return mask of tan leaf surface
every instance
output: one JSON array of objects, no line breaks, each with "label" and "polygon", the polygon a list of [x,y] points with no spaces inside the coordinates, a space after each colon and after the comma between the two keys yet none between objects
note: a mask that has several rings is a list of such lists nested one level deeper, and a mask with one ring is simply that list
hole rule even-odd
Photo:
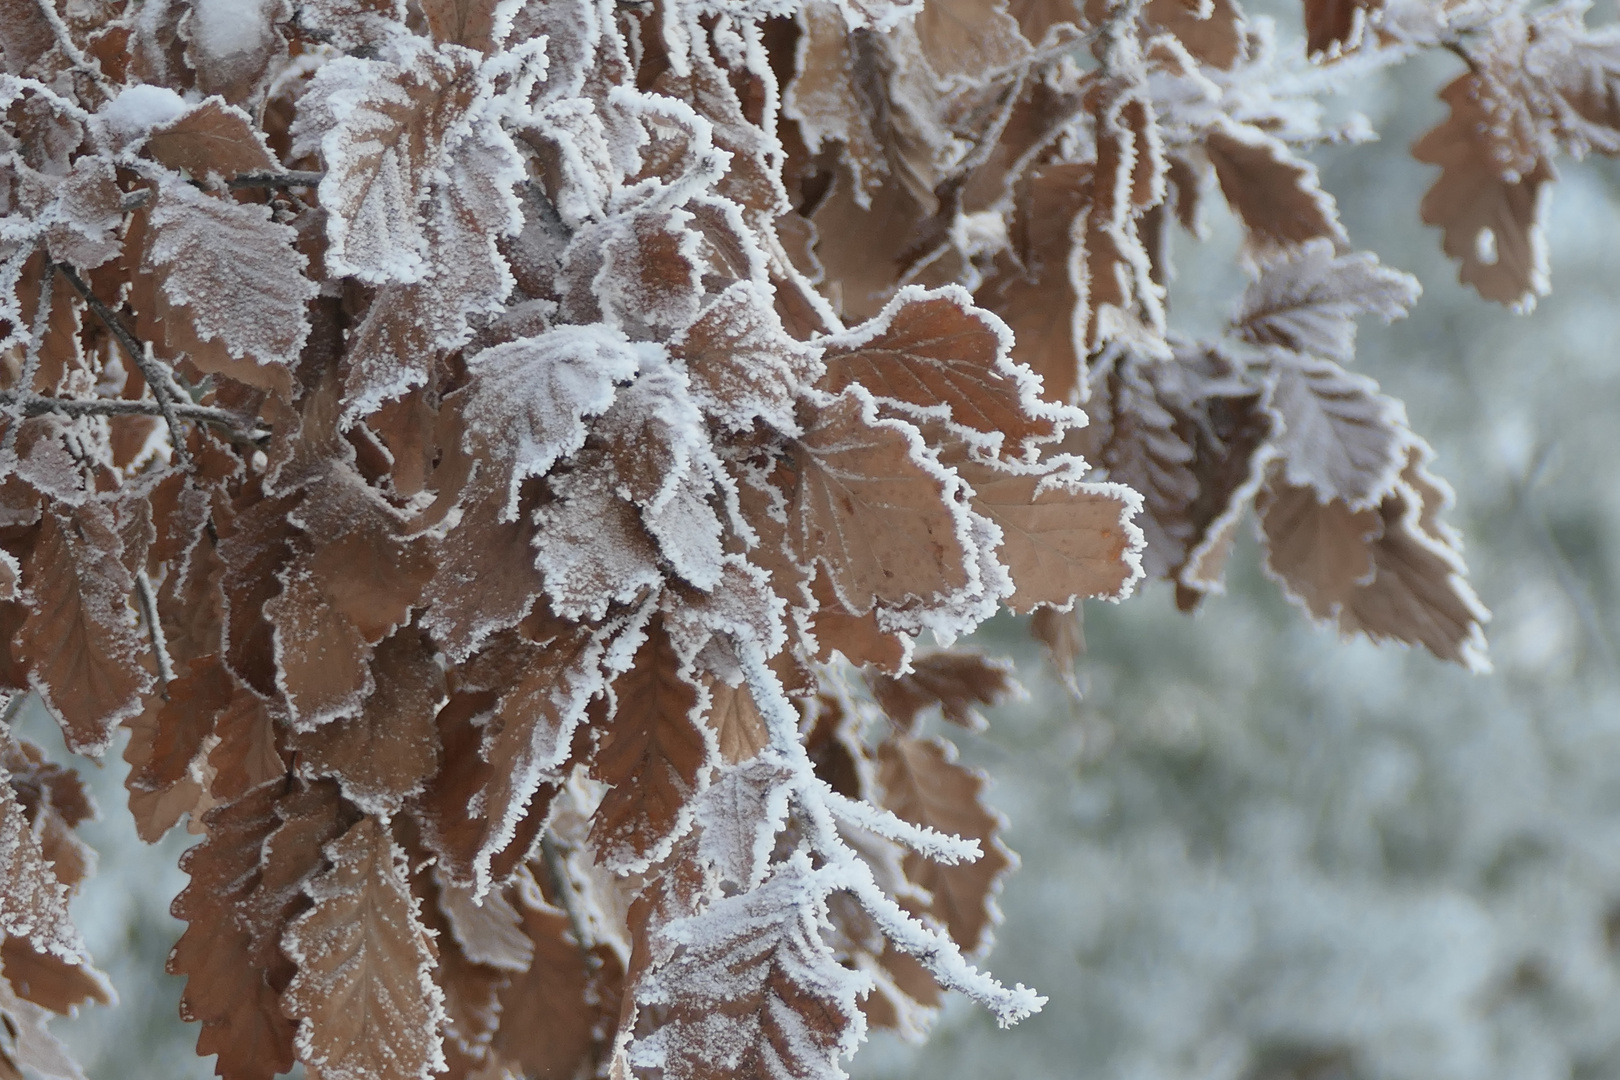
[{"label": "tan leaf surface", "polygon": [[1385,5],[1385,0],[1307,0],[1304,6],[1304,16],[1307,52],[1313,55],[1326,53],[1332,55],[1340,51],[1350,51],[1359,44],[1369,17],[1381,11]]},{"label": "tan leaf surface", "polygon": [[931,603],[969,585],[962,529],[945,477],[923,461],[908,427],[875,418],[870,401],[852,387],[820,411],[801,439],[791,444],[797,483],[788,507],[788,544],[803,565],[817,560],[826,568],[836,593],[850,612],[863,615],[876,604],[901,606],[918,601]]},{"label": "tan leaf surface", "polygon": [[958,466],[958,471],[973,489],[971,506],[999,526],[1004,536],[996,556],[1010,571],[1017,590],[1005,603],[1015,612],[1026,613],[1042,603],[1065,607],[1080,597],[1123,597],[1140,574],[1140,531],[1130,523],[1141,505],[1129,490],[1114,484],[1085,483],[1064,467],[1045,473],[1030,471],[1009,472],[971,460]]},{"label": "tan leaf surface", "polygon": [[243,173],[275,170],[278,166],[263,135],[246,112],[215,97],[193,106],[177,118],[153,128],[145,147],[152,158],[168,168],[186,172],[199,181],[215,176],[227,181]]},{"label": "tan leaf surface", "polygon": [[215,1072],[225,1080],[268,1080],[293,1066],[293,1025],[283,1016],[278,998],[261,968],[251,962],[248,932],[237,925],[236,906],[252,886],[263,842],[278,824],[273,808],[283,785],[274,780],[252,790],[238,800],[214,808],[205,815],[206,839],[182,855],[181,867],[192,879],[173,904],[172,913],[189,924],[168,959],[167,971],[188,978],[180,1005],[182,1019],[203,1023],[197,1046],[198,1055],[219,1054]]},{"label": "tan leaf surface", "polygon": [[426,975],[437,963],[432,941],[419,921],[400,849],[375,817],[366,816],[325,849],[332,868],[311,880],[306,889],[315,906],[291,922],[281,946],[299,968],[283,996],[286,1013],[298,1022],[297,1044],[300,1058],[330,1080],[368,1080],[379,1076],[423,1080],[444,1067],[440,1033],[443,1017],[442,994]]},{"label": "tan leaf surface", "polygon": [[96,754],[110,742],[116,722],[136,714],[152,679],[139,660],[145,650],[128,603],[134,583],[119,557],[122,548],[111,512],[104,503],[89,502],[77,507],[51,507],[43,514],[35,546],[23,566],[23,582],[32,599],[32,610],[13,641],[19,659],[27,666],[30,682],[61,724],[68,746],[77,752]]},{"label": "tan leaf surface", "polygon": [[18,996],[61,1015],[73,1015],[81,1005],[91,1002],[106,1005],[114,1002],[114,991],[109,978],[85,961],[71,963],[59,957],[38,951],[24,938],[7,937],[0,947],[0,964],[6,981]]},{"label": "tan leaf surface", "polygon": [[962,650],[942,650],[921,655],[912,661],[912,671],[895,676],[868,673],[867,681],[878,704],[895,724],[908,732],[913,729],[920,714],[937,705],[946,720],[971,730],[981,730],[987,725],[977,706],[993,706],[1017,698],[1022,692],[1009,662],[994,660],[980,653]]},{"label": "tan leaf surface", "polygon": [[354,716],[341,717],[310,732],[294,734],[292,744],[305,775],[336,778],[349,800],[370,813],[392,814],[438,770],[440,748],[434,719],[446,696],[444,678],[430,642],[412,628],[404,628],[380,644],[370,661],[375,689]]},{"label": "tan leaf surface", "polygon": [[489,52],[494,46],[495,11],[499,0],[426,0],[421,6],[435,41],[462,45],[480,51]]},{"label": "tan leaf surface", "polygon": [[499,1058],[515,1064],[525,1075],[537,1077],[567,1077],[591,1074],[606,1055],[618,1014],[624,971],[617,954],[603,945],[588,949],[573,939],[569,919],[562,911],[545,902],[532,886],[519,893],[522,932],[531,944],[533,961],[500,992],[501,1025],[493,1044]]},{"label": "tan leaf surface", "polygon": [[1360,632],[1377,641],[1392,639],[1422,645],[1438,657],[1477,670],[1488,670],[1482,624],[1490,617],[1468,584],[1460,554],[1445,539],[1424,529],[1424,495],[1404,481],[1374,509],[1352,513],[1341,502],[1319,503],[1312,491],[1272,482],[1258,503],[1268,551],[1267,567],[1283,584],[1287,592],[1318,618],[1335,618],[1344,634]]},{"label": "tan leaf surface", "polygon": [[1546,241],[1541,226],[1543,186],[1556,178],[1551,164],[1542,157],[1535,122],[1513,90],[1498,78],[1468,73],[1448,84],[1439,94],[1451,109],[1447,119],[1420,138],[1411,149],[1417,160],[1443,169],[1419,205],[1424,222],[1441,227],[1444,252],[1460,263],[1459,278],[1489,300],[1526,309],[1549,290]]},{"label": "tan leaf surface", "polygon": [[733,687],[719,681],[710,683],[711,702],[707,718],[708,726],[714,733],[721,757],[726,763],[735,764],[755,757],[769,742],[768,732],[746,683]]},{"label": "tan leaf surface", "polygon": [[1075,243],[1072,230],[1088,205],[1094,166],[1088,163],[1051,165],[1029,170],[1017,185],[1013,238],[1019,252],[1021,266],[1003,255],[974,298],[1007,321],[1014,333],[1013,359],[1030,367],[1042,380],[1045,399],[1068,403],[1079,393],[1087,316],[1083,246]]},{"label": "tan leaf surface", "polygon": [[249,934],[249,964],[264,970],[271,987],[283,991],[292,975],[293,965],[282,953],[281,942],[291,920],[311,906],[304,886],[325,867],[324,846],[342,835],[359,818],[357,813],[341,801],[337,784],[327,781],[310,784],[284,781],[273,811],[277,823],[262,843],[255,880],[234,899],[239,923]]},{"label": "tan leaf surface", "polygon": [[590,767],[591,777],[611,786],[593,817],[589,837],[599,863],[611,867],[642,868],[662,857],[691,821],[691,798],[706,785],[714,751],[698,713],[700,692],[680,663],[659,616],[655,616],[631,668],[612,684],[617,707]]},{"label": "tan leaf surface", "polygon": [[1253,127],[1224,121],[1207,132],[1204,147],[1225,198],[1246,227],[1250,245],[1262,252],[1285,248],[1317,238],[1327,238],[1340,245],[1347,241],[1332,197],[1321,188],[1315,166],[1296,157],[1283,142]]},{"label": "tan leaf surface", "polygon": [[956,764],[954,747],[942,740],[896,735],[879,744],[877,751],[878,780],[884,805],[902,819],[980,842],[981,856],[976,862],[951,865],[932,862],[915,853],[907,853],[903,862],[907,878],[932,896],[928,911],[970,957],[988,948],[990,932],[1001,918],[994,902],[1004,876],[1012,867],[1011,855],[999,838],[1004,821],[981,801],[986,781],[982,773]]},{"label": "tan leaf surface", "polygon": [[1055,432],[1051,418],[1037,414],[1033,389],[1023,383],[1020,372],[1002,358],[1007,345],[1003,330],[965,303],[965,295],[950,290],[942,294],[910,293],[898,299],[873,321],[827,343],[823,388],[835,394],[856,383],[878,398],[926,409],[946,408],[952,420],[978,432],[1006,438],[1005,452],[1017,453],[1027,441],[1049,437]]}]

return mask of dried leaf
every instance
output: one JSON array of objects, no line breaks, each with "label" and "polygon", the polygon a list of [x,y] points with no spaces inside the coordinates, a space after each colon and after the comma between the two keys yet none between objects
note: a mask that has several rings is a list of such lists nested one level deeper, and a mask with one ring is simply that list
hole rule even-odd
[{"label": "dried leaf", "polygon": [[1320,499],[1341,499],[1354,511],[1377,505],[1393,487],[1406,462],[1406,448],[1413,436],[1407,427],[1404,406],[1380,393],[1374,380],[1348,372],[1332,362],[1303,359],[1276,363],[1277,380],[1271,404],[1283,421],[1283,433],[1277,442],[1289,484],[1313,488]]},{"label": "dried leaf", "polygon": [[301,759],[300,769],[306,776],[336,778],[348,799],[367,812],[386,815],[396,812],[406,799],[420,791],[439,766],[438,732],[433,720],[445,698],[444,677],[429,641],[408,627],[384,641],[372,656],[371,667],[375,689],[354,716],[339,718],[310,732],[293,735],[292,746]]},{"label": "dried leaf", "polygon": [[1489,75],[1466,73],[1447,85],[1439,95],[1451,108],[1447,119],[1420,138],[1411,149],[1418,162],[1441,166],[1442,172],[1419,205],[1424,222],[1443,229],[1443,250],[1461,264],[1459,278],[1487,299],[1526,310],[1549,289],[1546,242],[1541,223],[1549,183],[1556,177],[1551,164],[1542,155],[1538,130],[1521,101],[1495,71]]},{"label": "dried leaf", "polygon": [[219,1054],[215,1072],[226,1080],[268,1080],[293,1066],[293,1025],[283,1016],[279,1000],[260,967],[251,963],[248,932],[238,925],[235,905],[253,888],[262,844],[278,823],[273,809],[282,785],[275,780],[253,789],[237,800],[212,809],[204,817],[207,838],[182,856],[181,867],[192,879],[171,907],[174,915],[189,924],[166,963],[168,972],[188,978],[181,1002],[181,1018],[203,1024],[197,1043],[198,1055]]},{"label": "dried leaf", "polygon": [[97,754],[109,744],[118,721],[136,714],[152,679],[139,660],[144,649],[134,627],[134,614],[127,605],[133,583],[120,558],[122,547],[111,512],[105,503],[89,502],[77,507],[50,507],[41,518],[39,536],[23,568],[23,581],[31,598],[31,613],[13,640],[19,659],[27,665],[29,681],[61,724],[68,746],[77,752]]},{"label": "dried leaf", "polygon": [[706,786],[716,747],[701,722],[699,689],[676,655],[660,617],[655,617],[629,671],[614,681],[613,690],[617,707],[591,765],[590,776],[611,786],[593,817],[589,838],[599,862],[614,869],[642,869],[662,858],[691,823],[692,797]]},{"label": "dried leaf", "polygon": [[938,706],[946,720],[971,730],[981,730],[988,724],[975,706],[992,706],[1016,699],[1022,692],[1009,663],[995,661],[980,653],[956,650],[932,652],[913,659],[911,671],[897,676],[868,674],[867,679],[875,700],[893,722],[905,731],[912,731],[922,711]]},{"label": "dried leaf", "polygon": [[286,1013],[298,1022],[297,1045],[301,1059],[332,1080],[363,1080],[380,1075],[425,1080],[445,1066],[441,1045],[442,994],[428,976],[436,961],[432,942],[419,921],[400,849],[375,817],[366,816],[325,849],[332,867],[311,881],[306,889],[315,906],[291,922],[281,946],[299,968],[283,996]]},{"label": "dried leaf", "polygon": [[288,367],[295,363],[311,328],[304,307],[318,289],[304,274],[306,259],[294,246],[295,230],[272,221],[268,208],[208,197],[185,183],[162,184],[153,213],[145,261],[157,280],[156,309],[150,315],[164,323],[166,341],[205,373],[218,374],[290,397],[291,381]]},{"label": "dried leaf", "polygon": [[153,128],[147,139],[146,149],[153,159],[171,169],[188,173],[195,179],[204,180],[214,177],[227,182],[240,174],[274,170],[277,164],[261,132],[247,113],[215,97],[192,106],[180,116]]},{"label": "dried leaf", "polygon": [[1016,590],[1006,603],[1015,612],[1026,613],[1042,603],[1066,608],[1076,599],[1093,596],[1116,598],[1126,595],[1140,574],[1141,531],[1130,522],[1141,506],[1137,493],[1117,484],[1083,482],[1072,462],[1048,469],[1011,470],[969,460],[956,468],[972,488],[971,505],[1001,529],[1003,539],[996,556],[1010,570]]},{"label": "dried leaf", "polygon": [[922,457],[915,429],[894,421],[877,419],[871,399],[853,386],[820,411],[801,439],[791,445],[796,488],[789,502],[788,541],[800,563],[819,562],[828,572],[837,595],[850,612],[863,615],[877,604],[937,603],[969,585],[963,523],[948,478]]},{"label": "dried leaf", "polygon": [[1256,128],[1224,121],[1207,132],[1204,147],[1226,199],[1247,228],[1249,244],[1261,254],[1322,238],[1344,245],[1347,241],[1332,197],[1320,187],[1316,167],[1295,157],[1284,143]]},{"label": "dried leaf", "polygon": [[1242,339],[1256,344],[1275,345],[1309,356],[1348,365],[1355,357],[1355,318],[1363,314],[1378,315],[1387,322],[1404,316],[1422,291],[1415,277],[1384,268],[1371,253],[1336,254],[1330,241],[1313,239],[1283,259],[1267,263],[1245,293],[1234,325]]},{"label": "dried leaf", "polygon": [[1004,359],[1009,343],[1004,329],[970,306],[965,294],[952,290],[932,294],[918,290],[905,290],[873,321],[845,334],[824,341],[826,372],[821,387],[835,394],[856,383],[880,400],[915,407],[925,414],[943,409],[952,421],[987,436],[1007,453],[1016,454],[1028,443],[1051,438],[1056,431],[1051,415],[1044,415],[1028,375]]},{"label": "dried leaf", "polygon": [[1013,867],[1013,857],[999,839],[1004,821],[980,801],[986,781],[983,774],[955,763],[954,747],[943,741],[896,734],[877,747],[878,778],[883,804],[904,820],[980,842],[981,856],[976,862],[950,865],[929,861],[917,853],[907,853],[904,862],[906,877],[932,897],[927,911],[947,929],[952,939],[971,957],[988,949],[991,931],[1001,918],[994,901],[1002,880]]},{"label": "dried leaf", "polygon": [[666,964],[652,969],[636,986],[635,1000],[642,1009],[656,1007],[666,1017],[659,1028],[630,1047],[630,1062],[641,1068],[660,1068],[668,1080],[713,1080],[734,1076],[790,1076],[828,1080],[841,1074],[836,1059],[853,1049],[859,1031],[856,998],[865,980],[839,966],[822,940],[818,925],[825,916],[825,903],[803,856],[776,868],[760,888],[715,901],[704,913],[671,923],[661,932],[685,948]]}]

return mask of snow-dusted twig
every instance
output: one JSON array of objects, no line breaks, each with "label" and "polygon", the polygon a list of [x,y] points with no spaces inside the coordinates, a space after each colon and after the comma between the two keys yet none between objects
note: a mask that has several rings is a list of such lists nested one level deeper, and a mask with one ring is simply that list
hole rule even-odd
[{"label": "snow-dusted twig", "polygon": [[174,680],[174,672],[165,637],[157,612],[156,599],[149,579],[144,569],[135,574],[135,589],[142,616],[147,626],[153,650],[159,683],[158,691],[164,700],[168,700],[168,685]]},{"label": "snow-dusted twig", "polygon": [[183,469],[190,471],[193,463],[185,444],[176,407],[175,390],[168,374],[156,361],[149,351],[102,302],[73,268],[64,263],[54,264],[119,342],[131,360],[141,372],[153,394],[160,414],[168,427],[175,459]]}]

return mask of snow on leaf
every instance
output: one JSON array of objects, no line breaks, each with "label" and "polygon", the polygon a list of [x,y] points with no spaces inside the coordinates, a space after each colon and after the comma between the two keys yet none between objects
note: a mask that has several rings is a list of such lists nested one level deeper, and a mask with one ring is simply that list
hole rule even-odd
[{"label": "snow on leaf", "polygon": [[140,662],[143,649],[128,602],[134,583],[119,558],[123,547],[106,503],[88,502],[75,508],[48,507],[41,519],[39,536],[23,567],[23,583],[30,593],[32,610],[13,640],[19,658],[27,667],[29,681],[60,723],[69,747],[77,752],[97,754],[109,744],[117,721],[135,715],[152,679]]},{"label": "snow on leaf", "polygon": [[499,457],[512,463],[503,518],[510,521],[516,514],[519,485],[529,477],[545,475],[560,460],[583,447],[586,435],[585,418],[604,412],[616,397],[616,385],[635,376],[645,352],[617,333],[598,326],[568,326],[484,350],[470,364],[473,381],[462,393],[462,416],[466,425],[465,450],[476,455],[482,447],[505,447]]},{"label": "snow on leaf", "polygon": [[[444,733],[444,768],[430,783],[423,801],[425,835],[447,871],[460,881],[487,885],[493,860],[514,839],[536,793],[560,771],[570,754],[574,734],[585,718],[587,703],[605,687],[603,666],[608,630],[583,624],[563,624],[534,643],[511,633],[492,640],[486,650],[463,667],[462,682],[468,692],[485,694],[487,715],[480,725],[454,735]],[[440,714],[441,731],[468,702],[453,699]]]},{"label": "snow on leaf", "polygon": [[1417,160],[1443,169],[1419,205],[1424,222],[1441,227],[1443,251],[1460,264],[1459,278],[1489,300],[1525,310],[1549,290],[1547,246],[1541,222],[1555,170],[1543,155],[1538,126],[1510,81],[1512,72],[1464,73],[1439,93],[1451,110],[1447,118],[1413,144],[1412,153]]},{"label": "snow on leaf", "polygon": [[1361,252],[1338,256],[1327,239],[1310,240],[1280,260],[1268,262],[1246,291],[1233,322],[1240,337],[1252,343],[1276,345],[1303,354],[1348,365],[1355,357],[1355,319],[1362,314],[1378,315],[1387,322],[1405,315],[1422,290],[1414,277],[1381,266],[1374,254]]},{"label": "snow on leaf", "polygon": [[755,756],[746,761],[721,768],[710,785],[697,799],[696,818],[699,828],[698,855],[713,868],[723,887],[738,892],[756,887],[764,877],[777,834],[787,823],[789,794],[793,771],[777,759]]},{"label": "snow on leaf", "polygon": [[291,742],[304,775],[332,777],[340,783],[346,797],[365,811],[381,814],[395,813],[406,798],[418,792],[438,768],[440,750],[434,718],[445,697],[444,677],[430,644],[416,631],[406,627],[379,645],[371,660],[373,691],[354,716],[340,717],[311,732],[295,734]]},{"label": "snow on leaf", "polygon": [[647,532],[637,507],[619,496],[617,479],[606,451],[588,451],[575,457],[572,471],[551,481],[554,500],[535,511],[535,564],[544,576],[546,596],[556,613],[571,619],[601,619],[613,603],[632,603],[644,590],[655,588],[663,581],[658,545]]},{"label": "snow on leaf", "polygon": [[856,1000],[869,987],[868,979],[839,965],[821,936],[826,917],[825,891],[804,855],[795,855],[753,890],[715,901],[706,912],[669,923],[660,933],[684,948],[668,963],[649,971],[635,988],[637,1005],[661,1009],[665,1023],[629,1047],[630,1062],[641,1068],[659,1068],[668,1080],[720,1080],[736,1076],[797,1077],[806,1080],[842,1080],[838,1058],[853,1051],[865,1029]]},{"label": "snow on leaf", "polygon": [[171,169],[185,172],[198,181],[216,178],[227,181],[243,173],[273,170],[278,166],[261,132],[247,113],[216,96],[189,107],[185,113],[153,128],[147,139],[146,151],[154,160]]},{"label": "snow on leaf", "polygon": [[49,954],[77,962],[87,959],[84,943],[70,918],[68,908],[69,889],[57,876],[8,777],[0,783],[0,931]]},{"label": "snow on leaf", "polygon": [[1567,152],[1580,159],[1593,150],[1610,156],[1620,153],[1620,106],[1615,94],[1620,77],[1620,36],[1611,27],[1589,32],[1584,25],[1584,11],[1576,5],[1562,5],[1542,11],[1531,23],[1532,31],[1524,52],[1524,74],[1544,89],[1560,140]]},{"label": "snow on leaf", "polygon": [[262,843],[278,825],[273,807],[284,786],[278,777],[205,814],[206,838],[182,856],[180,866],[192,879],[172,905],[172,913],[189,924],[167,961],[168,972],[188,978],[181,1002],[181,1018],[202,1024],[197,1046],[199,1055],[219,1054],[215,1072],[227,1080],[269,1080],[293,1065],[293,1026],[282,1014],[279,997],[266,980],[266,973],[250,959],[249,932],[238,924],[235,905],[251,891],[260,859]]},{"label": "snow on leaf", "polygon": [[1353,511],[1375,506],[1390,492],[1406,462],[1406,448],[1411,438],[1402,403],[1379,393],[1375,380],[1346,371],[1333,362],[1302,358],[1280,359],[1275,365],[1277,380],[1270,404],[1283,421],[1283,431],[1277,442],[1289,484],[1313,488],[1321,499],[1342,498]]},{"label": "snow on leaf", "polygon": [[677,657],[660,617],[655,615],[631,668],[612,683],[616,710],[591,763],[590,776],[611,786],[592,818],[589,837],[599,863],[617,870],[640,870],[664,857],[692,822],[694,796],[706,788],[716,751],[713,738],[701,722],[704,695]]},{"label": "snow on leaf", "polygon": [[378,1076],[425,1080],[445,1066],[439,1033],[443,1019],[442,994],[429,976],[436,960],[432,942],[420,922],[408,882],[403,854],[383,824],[367,815],[325,849],[332,868],[313,879],[305,888],[314,906],[291,923],[281,945],[298,968],[283,997],[287,1014],[298,1022],[297,1045],[300,1058],[329,1080],[366,1080]]},{"label": "snow on leaf", "polygon": [[1064,608],[1083,597],[1123,598],[1140,575],[1141,531],[1131,521],[1142,505],[1138,494],[1119,484],[1082,482],[1075,461],[1060,459],[1043,468],[994,467],[975,461],[963,462],[956,470],[972,488],[971,506],[1001,528],[1002,542],[996,556],[1010,571],[1016,590],[1006,601],[1014,612],[1025,613],[1044,603]]},{"label": "snow on leaf", "polygon": [[1011,334],[972,304],[965,292],[949,289],[932,292],[909,287],[899,292],[882,314],[869,323],[843,334],[821,340],[827,372],[821,386],[833,394],[857,383],[880,400],[936,411],[943,408],[954,422],[983,435],[1010,455],[1017,455],[1027,443],[1051,438],[1056,431],[1051,408],[1042,408],[1029,373],[1006,360]]},{"label": "snow on leaf", "polygon": [[299,20],[302,25],[322,36],[336,48],[348,53],[364,50],[376,50],[393,36],[405,34],[406,6],[404,0],[302,0],[299,10]]},{"label": "snow on leaf", "polygon": [[736,281],[710,303],[701,316],[669,345],[672,356],[685,364],[692,397],[706,414],[731,431],[750,431],[757,417],[785,434],[797,431],[793,408],[799,388],[814,381],[822,372],[815,350],[788,336],[766,290],[754,282]]},{"label": "snow on leaf", "polygon": [[878,782],[884,805],[905,821],[980,842],[981,857],[974,862],[939,863],[912,852],[904,857],[905,876],[931,896],[928,913],[947,929],[952,939],[970,959],[988,950],[991,932],[1001,919],[994,900],[1003,879],[1014,866],[1014,858],[999,838],[1006,822],[980,800],[987,780],[981,772],[956,764],[954,747],[941,739],[895,734],[877,747]]},{"label": "snow on leaf", "polygon": [[306,260],[294,247],[295,230],[271,221],[269,208],[209,197],[185,183],[162,184],[153,214],[145,261],[157,278],[155,317],[166,324],[165,335],[170,347],[184,352],[199,369],[291,396],[289,366],[295,363],[311,328],[304,308],[318,288],[304,276]]},{"label": "snow on leaf", "polygon": [[788,544],[802,565],[818,562],[825,567],[840,600],[851,613],[864,614],[876,605],[943,604],[956,594],[977,585],[970,567],[965,516],[954,500],[954,480],[922,456],[916,430],[898,421],[877,419],[872,399],[860,387],[850,387],[817,413],[801,438],[789,444],[796,484],[788,506]]},{"label": "snow on leaf", "polygon": [[320,143],[327,168],[319,188],[320,204],[328,211],[326,264],[330,274],[352,275],[373,283],[419,281],[427,274],[432,260],[423,214],[431,185],[442,173],[446,156],[489,91],[477,54],[454,44],[431,49],[422,46],[408,51],[404,62],[367,61],[364,80],[332,92],[328,105],[335,122]]},{"label": "snow on leaf", "polygon": [[1332,196],[1321,188],[1316,167],[1296,157],[1282,141],[1254,127],[1222,120],[1205,135],[1204,147],[1226,200],[1245,225],[1250,246],[1262,254],[1323,237],[1340,245],[1347,242]]}]

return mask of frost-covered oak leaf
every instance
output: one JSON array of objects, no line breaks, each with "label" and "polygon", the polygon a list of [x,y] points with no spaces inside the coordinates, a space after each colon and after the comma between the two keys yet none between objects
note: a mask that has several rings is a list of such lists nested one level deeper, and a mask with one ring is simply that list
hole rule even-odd
[{"label": "frost-covered oak leaf", "polygon": [[35,545],[23,565],[23,583],[30,599],[30,613],[13,640],[19,659],[27,669],[29,681],[61,724],[68,746],[78,752],[97,754],[110,743],[116,723],[137,713],[152,679],[140,661],[145,647],[136,632],[134,614],[128,604],[134,584],[120,557],[124,545],[107,503],[89,502],[77,507],[49,507],[43,512]]},{"label": "frost-covered oak leaf", "polygon": [[1083,482],[1073,460],[1051,468],[995,467],[973,460],[956,467],[972,489],[971,506],[999,527],[1003,538],[996,557],[1008,568],[1017,590],[1006,601],[1014,612],[1025,613],[1042,604],[1068,608],[1076,599],[1087,597],[1123,598],[1140,575],[1141,532],[1131,521],[1142,506],[1139,494],[1120,484]]},{"label": "frost-covered oak leaf", "polygon": [[876,319],[848,333],[822,340],[826,373],[820,386],[834,394],[856,383],[880,400],[944,415],[953,421],[1016,454],[1029,442],[1051,437],[1056,429],[1049,409],[1042,407],[1031,375],[1005,359],[1011,340],[1003,325],[972,305],[967,293],[953,288],[932,292],[910,287],[902,291]]},{"label": "frost-covered oak leaf", "polygon": [[434,947],[418,916],[402,853],[383,823],[367,815],[325,849],[332,866],[305,887],[314,906],[291,922],[281,945],[298,969],[284,995],[285,1012],[298,1022],[297,1045],[301,1058],[329,1080],[366,1080],[383,1075],[406,1080],[426,1080],[445,1066],[441,1044],[442,994],[429,975],[435,963]]},{"label": "frost-covered oak leaf", "polygon": [[1234,322],[1238,335],[1250,343],[1276,345],[1300,353],[1347,365],[1354,359],[1356,318],[1364,314],[1379,316],[1387,322],[1405,315],[1422,290],[1413,276],[1381,266],[1376,256],[1366,252],[1338,255],[1328,239],[1312,240],[1282,258],[1267,263],[1245,292]]},{"label": "frost-covered oak leaf", "polygon": [[713,739],[701,723],[701,690],[674,651],[661,617],[655,617],[630,669],[612,684],[616,709],[590,767],[591,777],[611,786],[593,817],[589,837],[600,863],[614,869],[639,870],[663,857],[692,821],[692,798],[706,786],[716,751]]},{"label": "frost-covered oak leaf", "polygon": [[877,605],[938,604],[970,585],[965,519],[954,498],[954,478],[923,456],[920,437],[909,424],[877,418],[874,401],[860,387],[850,387],[817,413],[801,438],[789,444],[789,468],[795,473],[796,485],[789,498],[788,545],[802,565],[818,562],[825,567],[841,602],[852,613],[863,614]]},{"label": "frost-covered oak leaf", "polygon": [[295,230],[271,220],[270,208],[207,196],[189,185],[175,181],[163,184],[151,216],[145,261],[156,278],[154,317],[164,322],[164,336],[170,348],[184,353],[200,371],[227,376],[252,386],[291,395],[291,366],[296,362],[311,327],[304,307],[318,289],[305,275],[306,259],[294,246]]}]

